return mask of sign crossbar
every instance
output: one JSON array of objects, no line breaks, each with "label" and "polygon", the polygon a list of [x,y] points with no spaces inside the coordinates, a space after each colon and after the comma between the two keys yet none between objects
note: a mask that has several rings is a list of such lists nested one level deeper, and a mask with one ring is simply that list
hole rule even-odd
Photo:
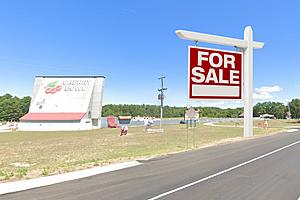
[{"label": "sign crossbar", "polygon": [[[185,40],[189,40],[193,41],[210,43],[215,44],[229,46],[233,46],[239,48],[247,48],[248,46],[248,42],[244,40],[240,39],[227,37],[214,35],[202,33],[195,32],[183,30],[176,30],[176,33],[178,37]],[[258,49],[263,47],[265,43],[253,41],[252,45],[254,46],[252,47]]]}]

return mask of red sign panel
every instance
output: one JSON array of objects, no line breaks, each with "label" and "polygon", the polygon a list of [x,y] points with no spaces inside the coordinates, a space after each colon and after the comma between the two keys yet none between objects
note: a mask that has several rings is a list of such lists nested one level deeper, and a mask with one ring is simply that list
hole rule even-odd
[{"label": "red sign panel", "polygon": [[229,51],[205,48],[195,47],[189,47],[188,86],[189,99],[242,99],[242,64],[243,60],[241,52]]}]

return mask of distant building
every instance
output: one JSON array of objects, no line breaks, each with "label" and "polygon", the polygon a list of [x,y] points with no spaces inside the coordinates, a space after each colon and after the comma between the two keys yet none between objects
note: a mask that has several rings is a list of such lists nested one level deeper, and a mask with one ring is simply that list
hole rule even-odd
[{"label": "distant building", "polygon": [[24,131],[45,131],[68,130],[87,130],[101,127],[101,122],[102,100],[105,76],[37,76],[34,83],[33,94],[30,105],[29,112],[21,118],[18,127],[19,130]]},{"label": "distant building", "polygon": [[270,114],[262,114],[264,115],[260,115],[260,119],[275,119],[275,116]]},{"label": "distant building", "polygon": [[244,118],[244,113],[242,113],[238,115],[238,118]]}]

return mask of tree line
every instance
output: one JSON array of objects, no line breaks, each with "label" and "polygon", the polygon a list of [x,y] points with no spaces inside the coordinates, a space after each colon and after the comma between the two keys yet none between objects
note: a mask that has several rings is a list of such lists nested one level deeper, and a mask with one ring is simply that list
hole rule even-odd
[{"label": "tree line", "polygon": [[[260,115],[267,114],[274,115],[278,119],[283,119],[289,116],[295,119],[300,119],[300,99],[293,99],[287,106],[282,103],[278,102],[272,102],[270,101],[261,103],[257,103],[253,108],[253,117],[259,117]],[[103,106],[102,113],[103,116],[113,115],[116,116],[124,115],[137,116],[149,116],[160,117],[160,106],[156,105],[127,105],[129,104],[117,105],[110,104]],[[223,118],[236,118],[241,116],[243,112],[243,107],[235,108],[228,108],[224,109],[216,107],[196,107],[196,109],[200,110],[200,117]],[[176,107],[164,106],[164,117],[184,117],[185,107]]]},{"label": "tree line", "polygon": [[[21,98],[16,97],[9,94],[4,94],[6,95],[0,96],[0,121],[17,121],[28,112],[31,98],[28,96]],[[253,108],[253,113],[254,117],[258,117],[263,114],[269,114],[274,115],[278,119],[283,119],[290,114],[291,117],[295,119],[300,119],[300,99],[293,99],[287,106],[282,103],[278,102],[270,102],[257,103]],[[102,116],[106,117],[107,115],[120,116],[145,116],[160,117],[160,106],[156,105],[147,105],[121,104],[119,105],[109,104],[103,106],[102,111]],[[228,108],[224,109],[216,107],[196,107],[196,109],[200,110],[200,117],[225,118],[236,118],[240,116],[243,112],[243,108]],[[164,106],[164,116],[169,118],[174,117],[184,117],[185,107]]]},{"label": "tree line", "polygon": [[31,99],[29,96],[28,96],[21,98],[16,97],[9,94],[4,94],[6,95],[0,96],[0,121],[17,121],[28,112]]}]

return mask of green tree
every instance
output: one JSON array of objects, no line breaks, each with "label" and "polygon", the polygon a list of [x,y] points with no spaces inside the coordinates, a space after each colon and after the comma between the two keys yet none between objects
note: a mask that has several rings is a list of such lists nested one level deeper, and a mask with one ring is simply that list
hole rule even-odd
[{"label": "green tree", "polygon": [[294,99],[290,102],[289,103],[289,104],[291,112],[292,118],[297,119],[299,119],[300,117],[300,99]]},{"label": "green tree", "polygon": [[21,117],[27,113],[29,108],[30,102],[30,97],[24,97],[21,99],[17,97],[13,97],[13,96],[9,94],[4,94],[6,95],[0,96],[0,121],[18,121]]},{"label": "green tree", "polygon": [[286,115],[287,107],[282,104],[284,103],[277,102],[273,102],[267,101],[269,102],[257,103],[253,108],[253,115],[256,117],[258,117],[263,114],[271,114],[275,116],[276,118],[280,119],[284,119]]}]

